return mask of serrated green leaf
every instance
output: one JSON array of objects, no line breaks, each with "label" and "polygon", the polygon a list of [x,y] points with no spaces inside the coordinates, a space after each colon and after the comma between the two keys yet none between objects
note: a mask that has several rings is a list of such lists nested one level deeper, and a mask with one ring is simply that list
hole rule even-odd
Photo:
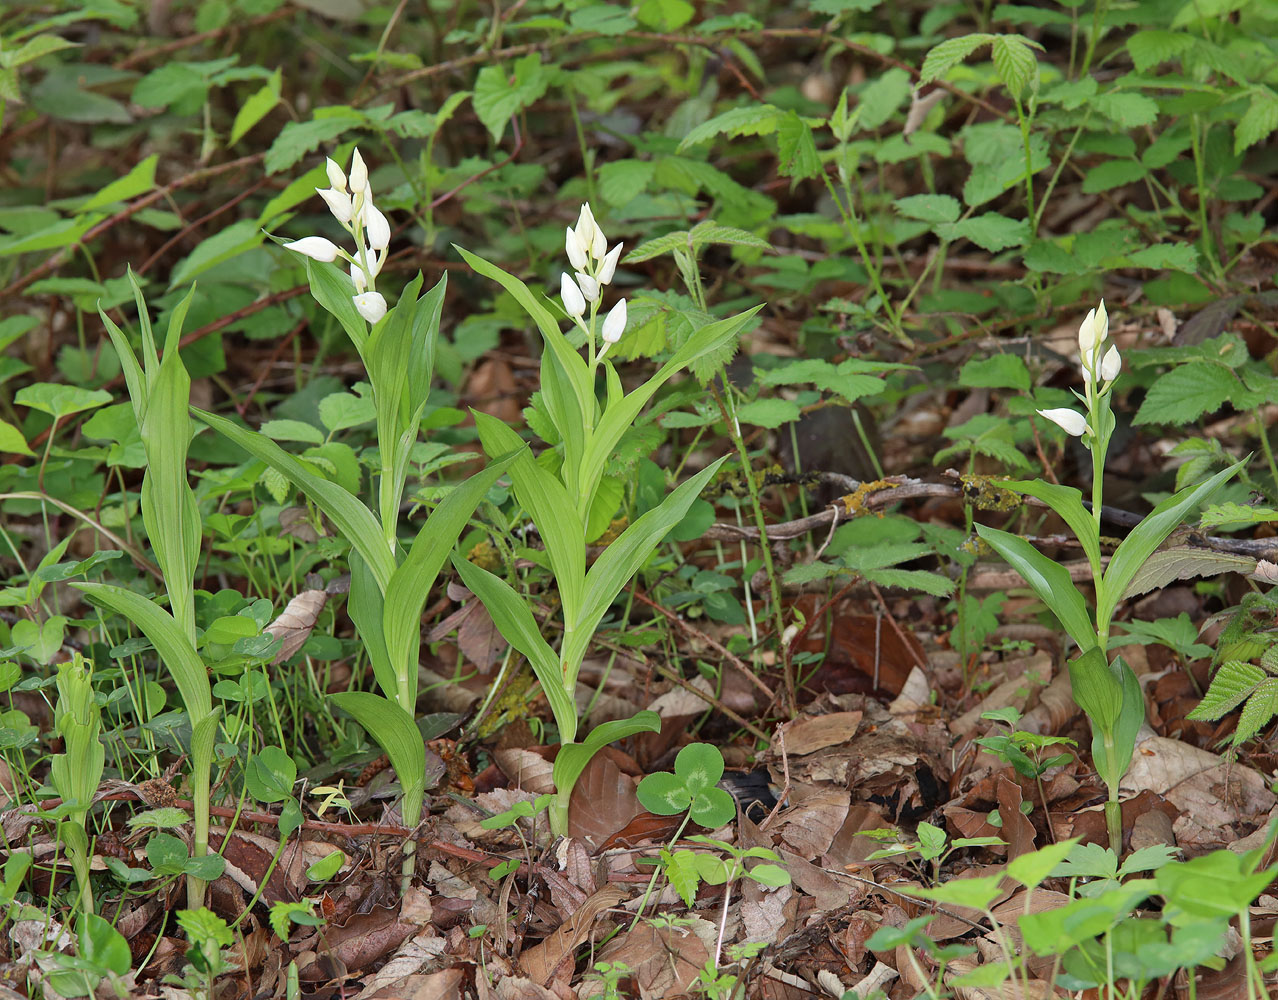
[{"label": "serrated green leaf", "polygon": [[730,138],[746,135],[766,135],[775,132],[785,113],[772,105],[756,103],[733,109],[716,116],[690,130],[678,146],[678,151],[683,152],[692,147],[709,141],[720,134]]},{"label": "serrated green leaf", "polygon": [[1202,701],[1185,717],[1191,720],[1215,721],[1232,711],[1245,701],[1269,675],[1260,667],[1246,662],[1231,660],[1220,664]]},{"label": "serrated green leaf", "polygon": [[1156,423],[1180,426],[1198,420],[1204,413],[1213,413],[1242,394],[1244,389],[1232,371],[1219,365],[1201,363],[1178,366],[1157,379],[1149,389],[1132,422],[1137,425]]},{"label": "serrated green leaf", "polygon": [[945,40],[931,49],[925,58],[919,74],[919,84],[926,84],[940,77],[980,48],[992,42],[995,36],[983,33],[974,33]]}]

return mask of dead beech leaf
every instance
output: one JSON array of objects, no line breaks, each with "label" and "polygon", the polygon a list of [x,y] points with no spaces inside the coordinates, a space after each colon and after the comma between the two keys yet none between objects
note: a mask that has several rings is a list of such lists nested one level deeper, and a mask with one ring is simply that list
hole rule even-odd
[{"label": "dead beech leaf", "polygon": [[583,839],[597,846],[622,829],[641,811],[636,794],[636,785],[633,779],[623,773],[611,758],[603,754],[598,754],[589,761],[573,789],[569,806],[569,836]]},{"label": "dead beech leaf", "polygon": [[[433,977],[419,974],[428,963],[435,962],[444,951],[447,942],[432,929],[427,929],[404,940],[389,959],[370,979],[366,987],[356,995],[355,1000],[372,1000],[379,997],[390,998],[409,998],[417,995],[423,999],[448,996],[449,992],[425,992],[426,983],[420,983],[416,992],[408,990],[408,983],[413,980],[426,980]],[[444,980],[433,984],[434,990],[446,989],[451,985],[452,995],[459,997],[457,983]]]},{"label": "dead beech leaf", "polygon": [[862,711],[849,711],[797,719],[787,727],[784,734],[786,753],[796,756],[803,756],[825,748],[845,743],[855,735],[863,716]]},{"label": "dead beech leaf", "polygon": [[600,950],[599,959],[610,962],[624,962],[631,970],[642,1000],[659,1000],[685,995],[711,956],[699,936],[686,928],[657,927],[645,922],[638,925],[631,931],[611,941]]},{"label": "dead beech leaf", "polygon": [[876,990],[885,990],[886,984],[898,976],[897,971],[890,966],[876,959],[874,966],[868,974],[856,984],[852,986],[850,991],[857,1000],[863,1000]]},{"label": "dead beech leaf", "polygon": [[537,795],[555,791],[552,774],[553,765],[541,755],[531,750],[519,748],[508,748],[495,750],[492,758],[498,767],[515,786]]},{"label": "dead beech leaf", "polygon": [[981,716],[985,712],[1010,706],[1016,707],[1023,716],[1031,699],[1048,681],[1052,674],[1052,659],[1049,653],[1041,652],[1028,657],[1024,671],[1003,681],[987,692],[981,702],[949,723],[949,730],[957,736],[966,736],[983,723]]},{"label": "dead beech leaf", "polygon": [[328,595],[324,590],[308,589],[296,594],[276,619],[265,627],[264,632],[282,640],[282,646],[273,659],[272,664],[279,664],[289,659],[298,652],[312,632],[320,613],[326,605]]},{"label": "dead beech leaf", "polygon": [[828,850],[847,818],[851,802],[849,793],[842,789],[825,787],[809,795],[796,805],[781,813],[775,830],[789,848],[807,860],[812,860],[824,854]]},{"label": "dead beech leaf", "polygon": [[548,984],[557,977],[563,965],[571,965],[576,949],[590,937],[596,917],[628,898],[628,892],[616,886],[605,886],[588,898],[568,920],[547,938],[521,955],[519,964],[534,982]]},{"label": "dead beech leaf", "polygon": [[1003,823],[1000,834],[1009,846],[1007,857],[1009,861],[1033,851],[1036,832],[1032,823],[1021,809],[1021,805],[1024,800],[1022,788],[1017,784],[1000,774],[997,781],[997,795],[999,806],[999,814]]}]

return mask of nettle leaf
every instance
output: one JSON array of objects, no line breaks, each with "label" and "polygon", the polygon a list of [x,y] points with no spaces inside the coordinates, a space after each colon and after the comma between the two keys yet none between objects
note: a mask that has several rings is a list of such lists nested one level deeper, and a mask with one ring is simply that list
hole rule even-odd
[{"label": "nettle leaf", "polygon": [[1100,95],[1090,102],[1091,106],[1115,123],[1125,129],[1136,128],[1151,124],[1158,118],[1158,104],[1146,95],[1135,93],[1112,92]]},{"label": "nettle leaf", "polygon": [[785,424],[798,420],[801,415],[800,407],[793,400],[771,398],[756,400],[738,407],[737,416],[740,422],[752,424],[770,429],[775,429]]},{"label": "nettle leaf", "polygon": [[936,80],[977,50],[993,41],[994,35],[983,33],[976,33],[949,39],[936,46],[928,52],[919,74],[919,84],[925,84]]},{"label": "nettle leaf", "polygon": [[1261,682],[1243,707],[1232,741],[1234,747],[1256,736],[1278,712],[1278,678],[1270,678]]},{"label": "nettle leaf", "polygon": [[992,47],[992,58],[996,70],[1008,89],[1018,100],[1038,90],[1040,80],[1037,60],[1031,48],[1043,49],[1042,45],[1020,35],[1003,35],[995,38]]},{"label": "nettle leaf", "polygon": [[478,117],[488,130],[494,142],[499,141],[510,119],[520,111],[534,103],[543,96],[552,80],[552,69],[542,65],[540,53],[535,52],[515,61],[513,79],[499,66],[485,66],[479,71],[471,101]]},{"label": "nettle leaf", "polygon": [[1236,376],[1228,369],[1218,365],[1201,363],[1178,366],[1157,379],[1150,388],[1133,420],[1136,425],[1156,423],[1180,426],[1197,420],[1205,413],[1214,413],[1227,403],[1234,403],[1239,409],[1244,407],[1241,397],[1246,393]]},{"label": "nettle leaf", "polygon": [[779,160],[778,171],[782,176],[790,177],[796,180],[814,177],[821,171],[821,165],[811,127],[795,111],[789,111],[778,123],[777,131]]},{"label": "nettle leaf", "polygon": [[1278,94],[1262,85],[1256,87],[1251,93],[1251,101],[1235,129],[1235,138],[1234,151],[1236,155],[1267,138],[1278,128]]},{"label": "nettle leaf", "polygon": [[1127,39],[1126,45],[1134,66],[1138,72],[1143,72],[1158,64],[1171,59],[1194,47],[1195,39],[1191,34],[1182,31],[1160,30],[1147,30],[1137,32]]},{"label": "nettle leaf", "polygon": [[912,85],[909,73],[903,69],[893,67],[887,70],[879,77],[865,86],[858,96],[857,110],[859,127],[871,132],[886,123],[910,94]]},{"label": "nettle leaf", "polygon": [[1245,701],[1268,676],[1262,668],[1250,663],[1238,661],[1226,661],[1220,665],[1202,701],[1185,718],[1197,721],[1215,721],[1232,711]]},{"label": "nettle leaf", "polygon": [[1022,358],[1009,354],[1000,354],[983,359],[973,359],[965,363],[959,374],[959,385],[971,388],[1009,388],[1029,393],[1031,386],[1031,379],[1027,368]]},{"label": "nettle leaf", "polygon": [[361,126],[365,120],[361,114],[348,107],[326,107],[317,112],[315,118],[308,122],[287,122],[265,155],[264,163],[267,175],[278,173],[291,167],[308,154],[323,146],[330,145],[350,131]]},{"label": "nettle leaf", "polygon": [[679,144],[677,152],[683,152],[692,147],[708,141],[721,134],[731,138],[747,135],[766,135],[775,132],[786,113],[771,104],[753,104],[735,108],[714,117],[692,129]]},{"label": "nettle leaf", "polygon": [[617,207],[624,206],[644,191],[652,180],[656,170],[656,164],[651,161],[644,161],[633,159],[625,159],[604,164],[599,170],[598,184],[599,190],[605,201]]},{"label": "nettle leaf", "polygon": [[905,217],[926,222],[930,224],[953,223],[957,221],[961,211],[961,207],[957,199],[950,195],[930,194],[922,194],[896,199],[895,209]]},{"label": "nettle leaf", "polygon": [[963,238],[990,252],[994,253],[1027,243],[1031,236],[1028,222],[1024,219],[1013,219],[996,212],[988,212],[978,216],[951,223],[936,226],[936,234],[943,239],[951,241]]}]

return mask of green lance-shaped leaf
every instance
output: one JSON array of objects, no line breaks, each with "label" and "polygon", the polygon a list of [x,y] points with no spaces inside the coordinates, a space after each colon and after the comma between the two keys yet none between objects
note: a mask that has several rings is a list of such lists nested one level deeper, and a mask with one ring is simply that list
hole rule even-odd
[{"label": "green lance-shaped leaf", "polygon": [[1082,547],[1092,569],[1094,578],[1099,578],[1102,572],[1098,529],[1094,518],[1083,505],[1081,491],[1075,488],[1036,480],[1014,480],[1002,484],[1011,490],[1032,496],[1048,504],[1066,523],[1074,533]]},{"label": "green lance-shaped leaf", "polygon": [[660,504],[637,519],[600,554],[587,574],[584,588],[585,602],[571,632],[566,631],[562,651],[562,658],[574,684],[577,670],[599,623],[614,599],[651,556],[666,534],[684,518],[692,504],[725,459],[720,458],[676,488]]},{"label": "green lance-shaped leaf", "polygon": [[345,270],[332,263],[319,262],[307,257],[305,263],[311,294],[320,305],[337,319],[350,338],[363,361],[369,334],[368,324],[356,309],[353,300],[355,293],[354,283]]},{"label": "green lance-shaped leaf", "polygon": [[395,703],[370,692],[343,692],[330,695],[335,705],[355,718],[384,749],[399,778],[404,795],[402,809],[405,825],[414,827],[421,818],[426,782],[426,768],[424,742],[412,716]]},{"label": "green lance-shaped leaf", "polygon": [[541,635],[536,621],[523,598],[504,581],[455,553],[452,560],[464,583],[482,602],[502,636],[528,660],[544,691],[559,729],[561,742],[567,744],[575,740],[577,724],[576,706],[574,698],[575,675],[570,682],[561,666],[559,658]]},{"label": "green lance-shaped leaf", "polygon": [[640,732],[660,732],[660,717],[654,711],[642,710],[629,719],[609,721],[598,726],[579,744],[564,742],[555,758],[552,774],[555,785],[560,797],[570,796],[573,787],[591,758],[606,745]]},{"label": "green lance-shaped leaf", "polygon": [[468,265],[478,273],[500,283],[533,319],[560,366],[575,399],[579,417],[593,412],[597,407],[587,365],[562,332],[553,316],[521,280],[475,254],[454,245]]},{"label": "green lance-shaped leaf", "polygon": [[221,416],[192,407],[198,419],[283,475],[296,487],[309,497],[331,519],[343,536],[367,562],[379,588],[384,592],[396,567],[395,559],[386,545],[377,522],[367,507],[346,490],[324,478],[260,433],[244,428]]},{"label": "green lance-shaped leaf", "polygon": [[1115,675],[1101,649],[1094,645],[1068,663],[1073,699],[1087,715],[1098,732],[1110,733],[1114,730],[1122,711],[1124,692],[1123,685]]},{"label": "green lance-shaped leaf", "polygon": [[473,411],[482,444],[490,456],[506,454],[517,449],[525,449],[514,460],[509,469],[518,501],[528,511],[544,542],[559,591],[567,628],[574,628],[584,599],[583,590],[586,577],[585,558],[585,528],[568,491],[558,479],[534,460],[519,436],[503,422],[487,414]]},{"label": "green lance-shaped leaf", "polygon": [[[690,337],[651,378],[623,398],[609,404],[586,445],[576,484],[580,510],[586,510],[604,471],[622,436],[632,427],[640,412],[658,388],[677,372],[682,370],[698,358],[717,349],[739,335],[740,331],[762,307],[761,305],[741,314],[707,324]],[[574,484],[566,475],[565,480],[571,492]]]},{"label": "green lance-shaped leaf", "polygon": [[1244,459],[1197,485],[1184,488],[1161,502],[1131,531],[1114,552],[1104,575],[1104,602],[1098,609],[1098,621],[1105,622],[1110,620],[1129,583],[1142,566],[1169,535],[1222,485],[1244,467],[1248,459]]},{"label": "green lance-shaped leaf", "polygon": [[[351,582],[347,603],[347,610],[368,655],[376,680],[386,697],[410,713],[414,710],[415,699],[409,701],[408,694],[410,682],[416,688],[416,661],[413,665],[414,680],[410,681],[400,673],[408,668],[405,661],[398,665],[392,660],[386,639],[385,627],[386,613],[386,598],[367,562],[357,551],[349,555]],[[419,626],[419,620],[412,624]]]},{"label": "green lance-shaped leaf", "polygon": [[526,446],[521,443],[519,450],[503,456],[450,491],[421,526],[405,560],[393,573],[385,598],[382,622],[386,649],[391,663],[401,675],[405,690],[396,700],[410,712],[416,703],[418,658],[422,609],[439,572],[476,507],[493,484],[520,456],[527,456]]},{"label": "green lance-shaped leaf", "polygon": [[1097,644],[1094,626],[1088,615],[1085,603],[1065,568],[1036,550],[1030,543],[1016,535],[978,524],[977,531],[980,537],[986,541],[1019,573],[1025,578],[1037,595],[1057,617],[1066,631],[1080,648],[1085,650]]}]

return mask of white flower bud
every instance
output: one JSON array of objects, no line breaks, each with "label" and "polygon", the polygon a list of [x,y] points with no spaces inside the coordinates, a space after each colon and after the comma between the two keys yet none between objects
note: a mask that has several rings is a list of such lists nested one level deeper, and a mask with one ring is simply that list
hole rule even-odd
[{"label": "white flower bud", "polygon": [[363,292],[353,297],[353,301],[359,314],[371,324],[375,324],[385,316],[387,311],[387,305],[383,296],[376,292]]},{"label": "white flower bud", "polygon": [[574,270],[581,271],[587,267],[588,261],[588,245],[581,243],[573,227],[566,228],[565,251]]},{"label": "white flower bud", "polygon": [[391,234],[388,219],[369,201],[363,207],[363,219],[366,237],[368,244],[371,248],[379,251],[387,248]]},{"label": "white flower bud", "polygon": [[332,188],[345,194],[347,190],[347,180],[345,174],[337,163],[331,158],[326,158],[326,172]]},{"label": "white flower bud", "polygon": [[349,180],[350,189],[353,194],[358,194],[366,190],[368,182],[368,175],[366,166],[357,147],[353,154]]},{"label": "white flower bud", "polygon": [[606,285],[612,282],[623,245],[619,243],[609,251],[604,258],[598,274],[597,279],[601,285]]},{"label": "white flower bud", "polygon": [[598,261],[602,261],[606,255],[607,251],[607,246],[605,237],[601,229],[596,225],[592,241],[591,250],[591,255]]},{"label": "white flower bud", "polygon": [[585,313],[586,303],[581,291],[569,275],[565,272],[561,277],[561,297],[565,311],[570,317],[580,317]]},{"label": "white flower bud", "polygon": [[1100,379],[1105,382],[1113,380],[1121,372],[1121,359],[1116,345],[1111,345],[1101,361],[1099,372]]},{"label": "white flower bud", "polygon": [[576,238],[583,249],[588,251],[593,245],[594,236],[597,226],[589,203],[584,203],[581,208],[575,231]]},{"label": "white flower bud", "polygon": [[331,241],[322,237],[313,236],[283,244],[284,248],[304,255],[315,260],[323,262],[332,262],[338,256],[339,247]]},{"label": "white flower bud", "polygon": [[599,296],[600,287],[598,282],[593,278],[586,274],[576,271],[575,278],[587,302],[593,302],[597,300]]},{"label": "white flower bud", "polygon": [[316,191],[326,203],[333,216],[344,225],[349,223],[353,215],[353,207],[350,195],[336,188],[318,189]]},{"label": "white flower bud", "polygon": [[1084,365],[1090,370],[1091,366],[1090,360],[1098,346],[1106,339],[1108,331],[1108,321],[1103,299],[1098,309],[1091,309],[1079,329],[1078,340],[1080,352]]},{"label": "white flower bud", "polygon": [[619,341],[625,329],[627,321],[627,309],[625,300],[621,299],[610,311],[605,319],[601,333],[602,339],[609,344],[614,344]]},{"label": "white flower bud", "polygon": [[358,294],[366,291],[367,287],[367,283],[365,273],[362,267],[357,263],[351,265],[351,278]]},{"label": "white flower bud", "polygon": [[1085,416],[1069,408],[1056,408],[1044,410],[1036,410],[1039,414],[1056,424],[1072,436],[1082,436],[1087,429],[1087,422]]}]

